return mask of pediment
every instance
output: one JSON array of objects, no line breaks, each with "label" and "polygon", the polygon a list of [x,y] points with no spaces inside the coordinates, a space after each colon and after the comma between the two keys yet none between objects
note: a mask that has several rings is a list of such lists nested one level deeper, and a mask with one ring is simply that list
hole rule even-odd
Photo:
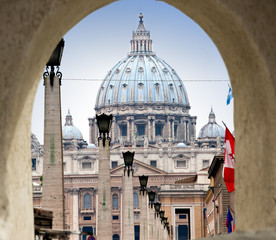
[{"label": "pediment", "polygon": [[[138,176],[143,175],[154,175],[156,174],[161,175],[165,175],[168,174],[164,171],[157,168],[151,166],[147,164],[140,161],[134,159],[133,167],[134,173],[134,175]],[[124,164],[121,164],[116,167],[112,169],[111,168],[110,174],[113,175],[122,175],[124,171]]]}]

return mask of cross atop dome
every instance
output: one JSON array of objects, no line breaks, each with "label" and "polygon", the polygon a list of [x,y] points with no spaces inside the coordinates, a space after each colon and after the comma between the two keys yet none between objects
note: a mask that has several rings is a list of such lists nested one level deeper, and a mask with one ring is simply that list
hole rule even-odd
[{"label": "cross atop dome", "polygon": [[142,21],[143,17],[143,14],[141,12],[139,16],[140,20],[140,24],[143,23],[143,19]]}]

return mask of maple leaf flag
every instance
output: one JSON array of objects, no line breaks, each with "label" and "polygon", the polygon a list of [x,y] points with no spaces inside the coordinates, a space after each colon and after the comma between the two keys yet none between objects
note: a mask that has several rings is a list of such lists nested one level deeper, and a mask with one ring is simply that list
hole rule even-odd
[{"label": "maple leaf flag", "polygon": [[235,190],[234,181],[234,167],[235,145],[235,139],[227,127],[226,126],[225,139],[225,151],[224,156],[225,156],[224,160],[223,175],[224,180],[229,193]]}]

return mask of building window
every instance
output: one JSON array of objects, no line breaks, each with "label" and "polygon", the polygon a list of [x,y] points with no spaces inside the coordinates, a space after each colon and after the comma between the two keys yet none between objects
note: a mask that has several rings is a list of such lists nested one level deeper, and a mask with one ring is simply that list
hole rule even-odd
[{"label": "building window", "polygon": [[118,234],[114,234],[112,238],[112,240],[120,240],[120,238]]},{"label": "building window", "polygon": [[158,136],[162,136],[162,132],[163,126],[161,125],[155,125],[155,135]]},{"label": "building window", "polygon": [[32,158],[32,170],[35,171],[36,169],[36,158]]},{"label": "building window", "polygon": [[176,161],[176,166],[179,168],[186,168],[187,166],[187,162],[184,160],[180,160],[182,161]]},{"label": "building window", "polygon": [[92,165],[92,163],[90,162],[83,162],[82,165],[82,169],[91,169]]},{"label": "building window", "polygon": [[113,209],[118,209],[118,194],[113,194],[112,199],[112,203]]},{"label": "building window", "polygon": [[152,160],[151,162],[150,160],[150,166],[155,167],[157,166],[157,161],[156,160]]},{"label": "building window", "polygon": [[179,219],[186,219],[186,214],[181,214],[180,216],[179,214]]},{"label": "building window", "polygon": [[122,125],[121,128],[121,136],[127,136],[127,126],[126,125]]},{"label": "building window", "polygon": [[86,209],[90,209],[91,207],[91,195],[88,193],[87,192],[84,196],[83,205],[85,210]]},{"label": "building window", "polygon": [[[93,235],[93,230],[92,226],[84,226],[82,229],[82,231],[88,233],[89,235]],[[87,236],[86,235],[82,235],[82,239],[85,240],[87,239]]]},{"label": "building window", "polygon": [[66,171],[66,163],[63,163],[63,170]]},{"label": "building window", "polygon": [[113,220],[119,220],[119,216],[118,215],[114,215],[112,216]]},{"label": "building window", "polygon": [[138,208],[139,206],[139,196],[137,192],[134,192],[133,195],[133,202],[134,208]]},{"label": "building window", "polygon": [[145,125],[138,125],[137,128],[138,135],[141,136],[145,135]]},{"label": "building window", "polygon": [[112,164],[112,168],[114,168],[118,166],[118,161],[112,161],[111,164]]},{"label": "building window", "polygon": [[209,160],[203,160],[203,168],[209,167]]},{"label": "building window", "polygon": [[84,218],[82,219],[86,220],[84,221],[91,220],[91,216],[84,216]]},{"label": "building window", "polygon": [[134,226],[135,240],[139,240],[140,238],[140,225],[136,225]]}]

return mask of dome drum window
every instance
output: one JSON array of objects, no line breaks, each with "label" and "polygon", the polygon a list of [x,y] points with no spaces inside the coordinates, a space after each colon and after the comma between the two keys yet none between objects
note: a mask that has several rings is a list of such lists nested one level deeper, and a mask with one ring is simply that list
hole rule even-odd
[{"label": "dome drum window", "polygon": [[122,86],[124,87],[122,88],[126,88],[127,86],[127,84],[125,82]]},{"label": "dome drum window", "polygon": [[155,136],[163,136],[163,133],[162,135],[163,131],[163,124],[155,124]]},{"label": "dome drum window", "polygon": [[144,84],[140,82],[141,83],[138,83],[139,90],[140,89],[142,89]]}]

